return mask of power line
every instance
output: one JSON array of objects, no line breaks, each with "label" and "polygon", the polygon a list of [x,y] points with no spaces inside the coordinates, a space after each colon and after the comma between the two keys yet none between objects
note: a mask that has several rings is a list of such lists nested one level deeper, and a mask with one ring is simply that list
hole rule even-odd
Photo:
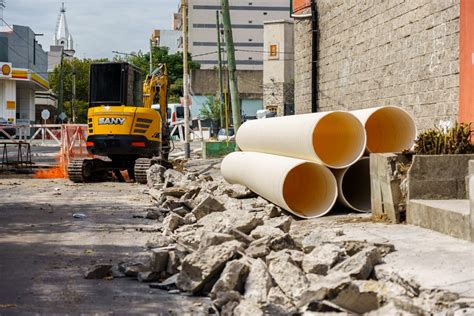
[{"label": "power line", "polygon": [[29,46],[33,48],[35,47],[30,43],[30,42],[26,40],[19,34],[15,31],[13,27],[8,24],[4,19],[0,17],[0,20],[2,20],[8,28],[9,28],[22,40]]},{"label": "power line", "polygon": [[235,49],[235,51],[248,52],[255,52],[267,54],[273,53],[286,54],[293,54],[294,56],[294,52],[285,52],[281,51],[277,52],[272,52],[260,50],[249,50],[239,49]]}]

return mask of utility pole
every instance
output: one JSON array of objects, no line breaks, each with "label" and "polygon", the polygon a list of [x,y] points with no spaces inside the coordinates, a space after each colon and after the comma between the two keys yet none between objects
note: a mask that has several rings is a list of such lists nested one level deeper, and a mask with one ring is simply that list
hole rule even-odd
[{"label": "utility pole", "polygon": [[189,134],[190,134],[189,127],[189,91],[188,56],[188,37],[187,4],[187,0],[182,0],[182,21],[183,43],[183,86],[184,94],[183,92],[184,102],[184,119],[185,143],[184,145],[185,159],[190,159],[190,141]]},{"label": "utility pole", "polygon": [[236,134],[241,124],[241,112],[239,96],[236,77],[236,73],[235,54],[233,38],[231,22],[229,4],[229,0],[221,0],[225,38],[227,55],[227,60],[229,83],[229,87],[231,95],[232,111],[234,131]]},{"label": "utility pole", "polygon": [[58,109],[58,121],[59,119],[60,121],[59,116],[63,111],[63,99],[64,73],[63,65],[64,57],[64,47],[61,47],[60,69],[60,80],[59,85],[60,83],[59,90]]},{"label": "utility pole", "polygon": [[72,116],[72,120],[74,124],[76,121],[75,101],[76,97],[76,72],[75,68],[73,68],[72,85],[72,97],[71,102]]},{"label": "utility pole", "polygon": [[220,23],[219,10],[216,10],[216,19],[217,37],[218,59],[218,66],[219,88],[220,110],[220,125],[222,129],[224,126],[224,121],[223,108],[224,104],[223,85],[222,61],[221,42],[221,34]]},{"label": "utility pole", "polygon": [[152,74],[154,69],[153,68],[153,41],[150,37],[150,50],[149,63],[150,63],[149,67],[149,71],[150,75]]}]

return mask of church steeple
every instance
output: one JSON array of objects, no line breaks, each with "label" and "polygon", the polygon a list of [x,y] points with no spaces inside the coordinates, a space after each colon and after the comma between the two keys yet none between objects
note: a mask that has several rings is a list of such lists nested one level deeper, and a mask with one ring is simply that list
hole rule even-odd
[{"label": "church steeple", "polygon": [[63,46],[65,50],[69,50],[73,51],[74,47],[73,43],[72,36],[69,32],[69,31],[66,18],[66,10],[63,1],[58,18],[58,21],[55,34],[54,37],[54,45],[59,46]]}]

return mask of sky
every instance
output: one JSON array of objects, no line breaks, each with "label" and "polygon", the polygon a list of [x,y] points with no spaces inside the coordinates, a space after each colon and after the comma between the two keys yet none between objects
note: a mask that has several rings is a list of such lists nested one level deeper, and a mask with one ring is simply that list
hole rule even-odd
[{"label": "sky", "polygon": [[149,47],[149,39],[153,29],[171,29],[172,13],[177,11],[179,0],[46,0],[6,0],[6,8],[4,12],[4,19],[9,24],[30,26],[35,33],[44,33],[43,37],[36,38],[45,50],[49,51],[49,46],[53,44],[53,39],[61,3],[65,1],[66,14],[69,30],[73,37],[76,51],[76,57],[83,58],[110,58],[114,56],[113,51],[128,52],[147,51]]}]

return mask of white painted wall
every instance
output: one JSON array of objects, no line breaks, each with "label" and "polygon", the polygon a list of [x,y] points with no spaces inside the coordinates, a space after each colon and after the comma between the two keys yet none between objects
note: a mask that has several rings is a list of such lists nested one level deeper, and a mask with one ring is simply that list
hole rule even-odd
[{"label": "white painted wall", "polygon": [[16,110],[7,109],[7,101],[16,101],[16,82],[12,80],[0,80],[0,117],[4,118],[13,122],[15,122],[16,118]]}]

